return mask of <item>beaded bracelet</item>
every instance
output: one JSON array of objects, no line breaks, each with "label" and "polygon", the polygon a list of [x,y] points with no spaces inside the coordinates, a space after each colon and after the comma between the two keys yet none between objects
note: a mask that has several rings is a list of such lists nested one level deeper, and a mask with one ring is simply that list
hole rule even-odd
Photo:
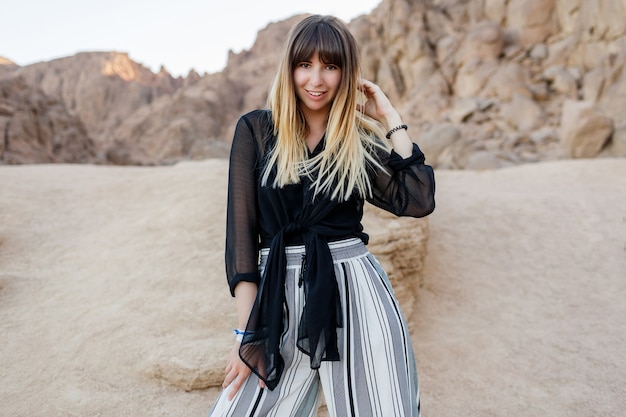
[{"label": "beaded bracelet", "polygon": [[391,135],[397,131],[402,129],[407,130],[408,130],[408,126],[406,124],[402,124],[393,128],[387,132],[386,137],[388,139],[390,139]]}]

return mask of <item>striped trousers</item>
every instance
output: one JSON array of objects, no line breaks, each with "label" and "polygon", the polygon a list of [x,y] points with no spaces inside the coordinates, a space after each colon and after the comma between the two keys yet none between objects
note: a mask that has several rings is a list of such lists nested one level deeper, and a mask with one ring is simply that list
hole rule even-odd
[{"label": "striped trousers", "polygon": [[[285,369],[279,384],[273,391],[259,388],[257,376],[252,373],[232,401],[228,400],[229,386],[221,393],[209,415],[213,417],[310,417],[316,416],[321,390],[324,396],[330,417],[420,417],[419,391],[413,351],[406,324],[385,272],[360,239],[353,238],[330,243],[343,311],[343,327],[336,330],[341,361],[323,361],[320,368],[315,370],[310,368],[310,359],[296,347],[296,335],[304,301],[304,291],[297,285],[305,249],[302,245],[287,247],[287,266],[286,289],[289,326],[283,337],[281,353],[285,361]],[[261,271],[267,256],[267,250],[262,250],[260,266]]]}]

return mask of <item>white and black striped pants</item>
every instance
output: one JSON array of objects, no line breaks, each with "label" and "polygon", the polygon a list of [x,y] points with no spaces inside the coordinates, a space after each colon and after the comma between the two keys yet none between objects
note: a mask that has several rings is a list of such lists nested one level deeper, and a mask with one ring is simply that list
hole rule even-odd
[{"label": "white and black striped pants", "polygon": [[[285,369],[279,384],[273,391],[259,388],[257,377],[252,373],[232,401],[228,401],[228,387],[222,392],[209,415],[214,417],[311,417],[316,415],[320,389],[322,388],[330,417],[420,417],[419,390],[413,352],[406,324],[385,272],[360,239],[353,238],[330,243],[341,298],[343,314],[343,327],[336,330],[341,361],[323,361],[319,369],[310,369],[310,359],[296,347],[296,335],[304,301],[303,288],[298,286],[304,246],[291,246],[287,248],[287,268],[286,287],[289,316],[289,326],[282,343],[281,353],[285,361]],[[267,256],[267,251],[261,251],[261,270]]]}]

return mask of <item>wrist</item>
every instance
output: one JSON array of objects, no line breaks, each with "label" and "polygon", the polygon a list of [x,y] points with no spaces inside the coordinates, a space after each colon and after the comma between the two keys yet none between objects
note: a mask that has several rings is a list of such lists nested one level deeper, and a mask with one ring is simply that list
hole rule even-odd
[{"label": "wrist", "polygon": [[382,121],[382,123],[384,127],[387,131],[395,127],[403,124],[402,119],[399,114],[395,111],[394,111],[384,117]]},{"label": "wrist", "polygon": [[238,328],[233,330],[234,336],[235,334],[236,341],[241,342],[245,336],[251,335],[255,332],[251,332],[240,329],[242,328]]}]

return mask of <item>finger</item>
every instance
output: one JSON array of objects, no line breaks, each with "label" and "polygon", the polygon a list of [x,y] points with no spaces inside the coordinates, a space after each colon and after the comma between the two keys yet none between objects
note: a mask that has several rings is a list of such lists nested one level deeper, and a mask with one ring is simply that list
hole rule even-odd
[{"label": "finger", "polygon": [[229,400],[232,400],[235,396],[239,390],[246,379],[247,377],[240,374],[239,374],[232,384],[231,390],[229,394]]},{"label": "finger", "polygon": [[226,374],[222,387],[225,388],[234,380],[237,374],[234,372],[230,372]]},{"label": "finger", "polygon": [[361,82],[362,89],[366,89],[370,91],[374,91],[376,89],[377,85],[374,83],[368,80],[362,79]]}]

